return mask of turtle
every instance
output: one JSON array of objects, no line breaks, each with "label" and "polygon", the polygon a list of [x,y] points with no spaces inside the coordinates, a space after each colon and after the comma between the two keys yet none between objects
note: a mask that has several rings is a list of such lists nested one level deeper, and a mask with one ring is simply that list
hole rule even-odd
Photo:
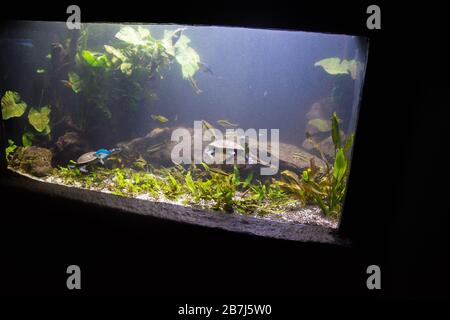
[{"label": "turtle", "polygon": [[218,139],[212,142],[207,145],[207,149],[205,153],[207,154],[212,158],[214,157],[216,150],[223,150],[225,157],[225,161],[226,161],[236,156],[238,151],[245,151],[245,160],[248,165],[252,165],[259,164],[266,166],[270,166],[271,164],[261,159],[256,155],[251,152],[248,146],[248,142],[244,142],[244,146],[241,144],[236,142],[235,139],[237,136],[239,140],[244,141],[242,136],[237,135],[231,135],[224,139]]},{"label": "turtle", "polygon": [[122,150],[119,148],[114,148],[110,150],[102,148],[96,151],[92,151],[85,153],[78,158],[75,164],[80,166],[80,171],[85,172],[87,172],[86,166],[92,164],[96,163],[94,162],[100,162],[103,166],[104,164],[105,159],[106,159],[111,155],[119,152]]},{"label": "turtle", "polygon": [[238,150],[241,151],[245,151],[245,148],[241,145],[232,139],[218,139],[208,144],[206,152],[212,159],[215,156],[216,150],[223,150],[224,153],[227,160],[232,157],[236,155]]}]

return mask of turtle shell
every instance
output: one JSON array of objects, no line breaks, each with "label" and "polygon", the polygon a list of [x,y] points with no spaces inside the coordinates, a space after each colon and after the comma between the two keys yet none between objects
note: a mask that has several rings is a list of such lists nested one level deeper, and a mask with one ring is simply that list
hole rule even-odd
[{"label": "turtle shell", "polygon": [[77,159],[77,164],[86,164],[94,161],[98,159],[98,158],[96,155],[96,151],[91,151],[93,152],[89,152],[82,155]]}]

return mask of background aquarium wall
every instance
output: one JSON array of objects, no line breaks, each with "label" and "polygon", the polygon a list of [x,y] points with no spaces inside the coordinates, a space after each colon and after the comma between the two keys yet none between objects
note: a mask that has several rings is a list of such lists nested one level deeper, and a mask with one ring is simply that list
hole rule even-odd
[{"label": "background aquarium wall", "polygon": [[[203,209],[215,214],[244,214],[273,220],[336,227],[342,210],[367,56],[367,40],[361,37],[306,32],[220,27],[165,25],[84,24],[80,30],[67,30],[65,23],[47,22],[15,22],[1,33],[1,63],[0,94],[8,168],[27,177],[51,183],[111,193],[116,195]],[[264,167],[272,173],[264,174]]]}]

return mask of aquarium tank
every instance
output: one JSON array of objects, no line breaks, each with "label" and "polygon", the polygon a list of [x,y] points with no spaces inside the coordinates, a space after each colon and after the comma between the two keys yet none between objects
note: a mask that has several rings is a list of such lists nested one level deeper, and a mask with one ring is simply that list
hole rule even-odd
[{"label": "aquarium tank", "polygon": [[176,206],[195,208],[212,214],[247,215],[261,219],[337,228],[343,208],[367,57],[367,39],[355,36],[295,31],[188,25],[84,23],[80,29],[69,30],[64,22],[17,22],[1,33],[1,72],[0,86],[3,139],[8,170],[45,183],[108,193],[141,201],[170,203]]}]

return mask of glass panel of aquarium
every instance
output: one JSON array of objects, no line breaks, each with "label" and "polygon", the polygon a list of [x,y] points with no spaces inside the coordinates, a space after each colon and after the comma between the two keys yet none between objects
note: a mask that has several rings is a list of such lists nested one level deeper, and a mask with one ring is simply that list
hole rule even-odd
[{"label": "glass panel of aquarium", "polygon": [[68,30],[65,23],[49,22],[14,22],[9,29],[1,32],[1,76],[0,83],[1,105],[8,168],[22,175],[48,183],[111,193],[117,196],[203,209],[211,214],[240,214],[280,221],[336,228],[343,208],[367,55],[367,40],[361,37],[306,32],[222,27],[167,25],[83,24],[81,30]]}]

